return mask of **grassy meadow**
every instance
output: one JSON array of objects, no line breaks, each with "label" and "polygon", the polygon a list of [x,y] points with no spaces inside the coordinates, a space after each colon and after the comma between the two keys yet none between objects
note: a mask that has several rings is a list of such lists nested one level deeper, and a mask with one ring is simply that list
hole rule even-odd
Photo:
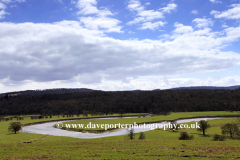
[{"label": "grassy meadow", "polygon": [[[126,135],[94,139],[80,139],[68,137],[53,136],[47,135],[34,134],[19,132],[15,134],[8,132],[8,126],[11,121],[1,121],[0,124],[1,128],[0,133],[0,159],[80,159],[186,159],[240,159],[240,145],[239,140],[227,138],[225,141],[212,141],[213,135],[216,134],[221,134],[221,128],[224,124],[234,122],[235,124],[237,119],[229,118],[225,119],[209,120],[209,124],[213,126],[206,131],[206,136],[203,135],[195,129],[181,129],[174,132],[170,130],[157,129],[145,132],[146,139],[142,140],[138,140],[139,134],[135,134],[135,139],[133,140],[126,139]],[[97,120],[81,120],[73,123],[87,123],[90,121],[94,123],[125,123],[127,124],[133,122],[141,123],[144,122],[152,122],[170,120],[181,118],[205,116],[211,116],[238,115],[238,113],[222,112],[185,112],[181,113],[172,113],[171,115],[140,118]],[[187,132],[191,135],[195,135],[193,140],[177,140],[181,132]],[[42,121],[46,121],[46,119],[38,120],[31,120],[29,116],[25,116],[24,120],[18,121],[25,124]],[[54,116],[51,120],[58,120],[63,119],[63,117]],[[30,141],[33,143],[22,143],[26,141]],[[70,118],[82,118],[74,116]]]},{"label": "grassy meadow", "polygon": [[[93,119],[89,120],[89,119],[84,120],[80,120],[68,122],[64,122],[62,126],[66,126],[66,124],[72,125],[73,124],[84,124],[84,126],[86,126],[91,122],[92,125],[101,124],[125,124],[134,124],[134,122],[139,123],[147,123],[160,122],[168,120],[168,121],[171,120],[183,118],[197,117],[212,116],[236,115],[238,115],[239,114],[235,112],[233,113],[227,112],[223,112],[219,111],[221,112],[181,112],[173,113],[169,115],[165,116],[155,116],[147,117],[133,118],[112,119],[109,122],[109,119]],[[86,132],[94,132],[103,131],[106,129],[98,128],[79,128],[79,126],[76,126],[78,127],[74,129]],[[65,128],[68,130],[75,130],[72,128]],[[111,129],[109,126],[108,129]]]}]

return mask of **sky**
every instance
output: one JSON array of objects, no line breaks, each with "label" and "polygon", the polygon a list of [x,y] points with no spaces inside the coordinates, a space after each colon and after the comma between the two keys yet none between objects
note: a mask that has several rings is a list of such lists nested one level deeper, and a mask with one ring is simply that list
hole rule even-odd
[{"label": "sky", "polygon": [[0,0],[0,93],[25,90],[60,88],[87,88],[108,91],[165,89],[178,87],[197,86],[225,86],[240,85],[240,0]]}]

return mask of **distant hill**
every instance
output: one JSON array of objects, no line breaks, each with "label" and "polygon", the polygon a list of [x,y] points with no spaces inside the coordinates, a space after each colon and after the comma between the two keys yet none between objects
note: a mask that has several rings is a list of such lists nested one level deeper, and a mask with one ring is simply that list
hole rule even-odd
[{"label": "distant hill", "polygon": [[84,92],[88,92],[97,91],[95,90],[84,88],[72,89],[60,88],[58,89],[54,89],[38,90],[32,90],[20,91],[12,92],[4,93],[0,94],[0,97],[2,97],[6,95],[7,94],[9,95],[7,96],[11,96],[26,95],[35,95],[52,94],[62,94],[69,93]]},{"label": "distant hill", "polygon": [[[73,93],[82,92],[86,92],[101,91],[99,90],[95,90],[84,88],[58,88],[56,89],[37,90],[33,90],[19,91],[4,93],[0,94],[0,97],[3,97],[7,95],[11,97],[12,95],[12,97],[20,95],[35,95],[52,94],[58,94]],[[167,89],[165,90],[200,90],[204,89],[211,90],[232,90],[240,88],[240,85],[236,85],[236,86],[223,87],[209,86],[201,86],[183,87]],[[136,90],[132,90],[132,92],[136,92],[143,91],[138,89]],[[151,91],[163,91],[160,89],[155,89]]]},{"label": "distant hill", "polygon": [[223,87],[209,86],[200,86],[186,87],[173,88],[169,90],[178,90],[193,89],[201,89],[216,90],[232,90],[240,88],[240,85],[236,85],[236,86]]},{"label": "distant hill", "polygon": [[208,111],[240,111],[240,88],[233,90],[229,90],[240,86],[236,86],[234,87],[183,87],[179,89],[170,89],[158,91],[141,91],[137,90],[133,91],[98,91],[87,89],[55,89],[39,91],[30,91],[14,92],[6,94],[2,97],[0,97],[0,115],[35,115],[33,114],[42,115],[68,115],[85,114],[100,115],[114,113],[149,113],[165,115],[171,112],[185,112]]}]

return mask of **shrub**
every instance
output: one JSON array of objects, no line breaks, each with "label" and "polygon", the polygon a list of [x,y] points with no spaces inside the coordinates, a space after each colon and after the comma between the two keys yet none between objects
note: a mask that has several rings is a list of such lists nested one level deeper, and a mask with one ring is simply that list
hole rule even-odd
[{"label": "shrub", "polygon": [[182,132],[180,135],[179,140],[191,140],[195,137],[193,135],[189,136],[190,135],[186,132]]},{"label": "shrub", "polygon": [[39,119],[43,119],[44,117],[45,116],[41,115],[40,114]]},{"label": "shrub", "polygon": [[221,135],[215,134],[213,138],[213,141],[224,141],[225,139],[225,137]]},{"label": "shrub", "polygon": [[145,139],[146,137],[144,132],[140,132],[139,140],[140,139]]}]

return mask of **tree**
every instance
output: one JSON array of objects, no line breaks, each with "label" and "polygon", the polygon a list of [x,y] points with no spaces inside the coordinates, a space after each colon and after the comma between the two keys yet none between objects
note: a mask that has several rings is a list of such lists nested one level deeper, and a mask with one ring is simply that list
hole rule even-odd
[{"label": "tree", "polygon": [[179,126],[176,121],[170,121],[170,123],[172,126],[172,128],[169,128],[174,132],[176,130],[178,130]]},{"label": "tree", "polygon": [[17,131],[21,130],[21,123],[19,122],[13,122],[9,124],[9,125],[8,131],[10,132],[14,132],[16,134]]},{"label": "tree", "polygon": [[120,115],[122,116],[124,113],[123,109],[120,109],[119,112]]},{"label": "tree", "polygon": [[85,115],[87,118],[88,115],[88,111],[84,110],[82,112],[84,117]]},{"label": "tree", "polygon": [[132,140],[133,139],[135,138],[134,129],[133,128],[129,128],[128,133],[129,131],[128,136],[128,138]]},{"label": "tree", "polygon": [[237,124],[234,123],[230,124],[232,123],[229,123],[225,124],[225,125],[221,127],[222,131],[222,134],[229,134],[232,139],[233,137],[233,135],[238,135],[239,133],[239,129],[237,125]]},{"label": "tree", "polygon": [[205,136],[205,132],[208,128],[212,127],[208,124],[208,121],[201,120],[199,123],[200,125],[199,124],[200,128],[198,128],[198,131],[202,131],[204,136]]}]

